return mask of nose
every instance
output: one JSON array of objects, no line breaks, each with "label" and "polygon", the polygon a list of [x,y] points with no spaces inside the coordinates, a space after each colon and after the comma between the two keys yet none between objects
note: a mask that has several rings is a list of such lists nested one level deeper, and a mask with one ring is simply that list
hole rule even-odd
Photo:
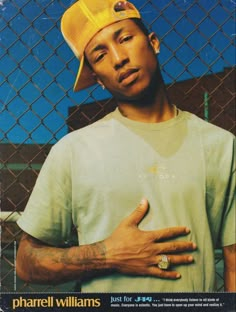
[{"label": "nose", "polygon": [[126,53],[123,48],[116,45],[112,45],[110,49],[111,51],[112,62],[115,69],[117,70],[121,68],[130,61]]}]

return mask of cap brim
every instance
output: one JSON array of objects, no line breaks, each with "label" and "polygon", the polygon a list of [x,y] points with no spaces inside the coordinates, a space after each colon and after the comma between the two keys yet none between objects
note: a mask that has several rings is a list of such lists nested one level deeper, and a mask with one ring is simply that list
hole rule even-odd
[{"label": "cap brim", "polygon": [[97,83],[97,82],[92,72],[92,71],[87,64],[86,64],[84,55],[81,56],[79,70],[75,81],[74,88],[73,87],[74,92],[77,92],[84,89],[89,87]]}]

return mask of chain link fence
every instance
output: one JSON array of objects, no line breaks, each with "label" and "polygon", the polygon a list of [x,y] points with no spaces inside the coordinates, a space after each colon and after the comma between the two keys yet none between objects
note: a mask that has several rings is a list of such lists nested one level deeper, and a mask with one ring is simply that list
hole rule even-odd
[{"label": "chain link fence", "polygon": [[[93,122],[114,109],[115,104],[108,93],[97,86],[74,95],[72,90],[78,63],[65,43],[60,32],[60,18],[65,9],[69,7],[73,1],[67,0],[0,0],[0,113],[0,160],[1,174],[0,178],[1,202],[1,286],[3,292],[15,291],[20,292],[49,291],[73,291],[73,283],[53,287],[26,284],[18,279],[15,273],[15,257],[21,232],[15,222],[24,209],[41,167],[52,145],[67,133]],[[156,32],[161,42],[160,61],[164,78],[172,101],[179,107],[192,112],[204,119],[235,133],[235,2],[228,0],[217,1],[213,0],[172,0],[134,0],[133,2],[140,10],[148,28]],[[223,276],[222,253],[216,249],[217,287],[220,292],[223,288]]]}]

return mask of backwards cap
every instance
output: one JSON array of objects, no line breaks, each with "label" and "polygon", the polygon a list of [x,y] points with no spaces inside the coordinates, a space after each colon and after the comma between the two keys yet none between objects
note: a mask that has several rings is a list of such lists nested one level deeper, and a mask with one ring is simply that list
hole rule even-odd
[{"label": "backwards cap", "polygon": [[107,0],[79,0],[64,12],[61,22],[61,31],[66,41],[76,56],[80,61],[80,65],[74,86],[74,92],[78,91],[93,85],[96,83],[91,70],[85,61],[84,51],[87,45],[94,36],[97,33],[105,27],[119,21],[130,18],[141,18],[139,11],[135,7],[134,5],[127,1]]}]

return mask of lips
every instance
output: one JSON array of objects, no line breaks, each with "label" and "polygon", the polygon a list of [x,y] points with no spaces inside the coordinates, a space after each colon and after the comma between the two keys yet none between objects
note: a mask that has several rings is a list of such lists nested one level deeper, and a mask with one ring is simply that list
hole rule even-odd
[{"label": "lips", "polygon": [[138,72],[138,69],[136,68],[133,68],[129,69],[125,71],[120,73],[118,78],[118,82],[121,83],[125,80],[129,78],[131,78],[132,75]]}]

